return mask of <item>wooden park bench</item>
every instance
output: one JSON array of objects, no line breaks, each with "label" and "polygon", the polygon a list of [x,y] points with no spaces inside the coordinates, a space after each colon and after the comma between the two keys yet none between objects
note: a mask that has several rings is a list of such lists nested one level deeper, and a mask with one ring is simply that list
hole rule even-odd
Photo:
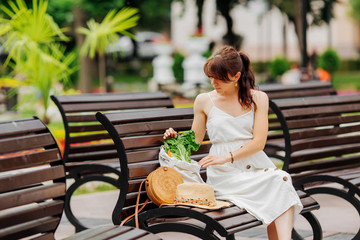
[{"label": "wooden park bench", "polygon": [[[68,179],[73,179],[74,183],[68,188],[65,200],[65,213],[68,219],[75,227],[77,232],[87,229],[73,213],[71,207],[71,198],[76,190],[82,185],[91,181],[99,181],[108,183],[118,188],[120,185],[118,177],[120,173],[113,167],[118,165],[116,150],[107,133],[100,123],[96,120],[95,113],[118,110],[129,110],[151,108],[173,108],[172,100],[163,92],[135,92],[131,93],[85,94],[50,96],[57,106],[61,114],[63,121],[65,133],[65,143],[63,157],[65,164]],[[112,175],[107,174],[112,173]]]},{"label": "wooden park bench", "polygon": [[[280,119],[284,140],[275,140],[269,141],[269,144],[276,146],[283,152],[284,165],[283,169],[290,173],[294,181],[294,185],[311,195],[316,194],[329,194],[337,196],[349,202],[356,210],[360,214],[360,203],[359,199],[360,195],[360,95],[345,95],[341,96],[330,96],[274,100],[270,102],[272,108]],[[360,227],[359,220],[354,220],[354,224],[359,225],[359,230],[353,239],[360,239]]]},{"label": "wooden park bench", "polygon": [[[0,240],[23,239],[53,240],[55,231],[59,225],[63,212],[66,187],[64,166],[58,146],[52,134],[42,121],[36,118],[30,118],[18,120],[0,122]],[[121,239],[139,239],[146,235],[151,239],[160,239],[160,238],[144,230],[127,227],[112,226],[92,229],[87,232],[87,236],[96,236],[96,239],[114,239],[111,237],[121,236]],[[75,234],[69,239],[86,239],[79,235]]]},{"label": "wooden park bench", "polygon": [[[190,130],[193,119],[193,108],[173,108],[141,111],[97,113],[97,118],[109,133],[115,144],[120,162],[119,169],[121,173],[121,183],[119,197],[113,217],[113,223],[118,224],[124,219],[135,212],[137,194],[141,181],[146,178],[149,173],[159,167],[158,154],[163,141],[163,133],[167,128],[172,127],[178,131]],[[217,210],[209,210],[187,207],[166,207],[160,208],[150,203],[145,206],[144,211],[139,216],[140,227],[154,233],[165,232],[181,232],[191,234],[204,239],[219,239],[218,235],[227,239],[234,239],[234,233],[261,225],[262,223],[243,209],[233,205],[228,208]],[[297,191],[304,206],[302,214],[309,222],[312,228],[314,239],[322,239],[321,228],[311,211],[319,208],[318,203],[301,191]],[[198,151],[193,153],[192,158],[198,160],[207,155],[212,143],[204,142]],[[148,198],[144,189],[141,194],[139,207],[143,206],[144,201]],[[173,217],[185,217],[189,220],[175,221]],[[133,225],[133,220],[126,224]],[[299,239],[297,234],[294,238]]]}]

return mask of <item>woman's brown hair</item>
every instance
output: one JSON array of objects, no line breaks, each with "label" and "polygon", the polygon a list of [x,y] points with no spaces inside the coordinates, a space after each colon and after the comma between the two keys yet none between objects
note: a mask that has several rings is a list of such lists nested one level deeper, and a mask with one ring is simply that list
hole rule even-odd
[{"label": "woman's brown hair", "polygon": [[255,78],[250,66],[250,61],[247,55],[240,51],[238,52],[234,47],[230,46],[223,46],[217,51],[209,58],[207,60],[204,66],[204,72],[209,78],[213,78],[227,82],[230,81],[228,74],[234,77],[238,71],[242,74],[238,80],[239,90],[238,95],[240,104],[246,108],[250,108],[254,102],[252,98],[250,90],[255,88]]}]

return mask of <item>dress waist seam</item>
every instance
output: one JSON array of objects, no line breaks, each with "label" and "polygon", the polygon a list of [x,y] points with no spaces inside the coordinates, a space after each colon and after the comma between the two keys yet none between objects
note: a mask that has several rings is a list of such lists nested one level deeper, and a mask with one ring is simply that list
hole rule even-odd
[{"label": "dress waist seam", "polygon": [[252,140],[252,138],[248,138],[246,139],[239,139],[228,141],[224,141],[218,142],[214,141],[216,142],[211,142],[212,145],[221,144],[235,143],[239,141],[247,141]]}]

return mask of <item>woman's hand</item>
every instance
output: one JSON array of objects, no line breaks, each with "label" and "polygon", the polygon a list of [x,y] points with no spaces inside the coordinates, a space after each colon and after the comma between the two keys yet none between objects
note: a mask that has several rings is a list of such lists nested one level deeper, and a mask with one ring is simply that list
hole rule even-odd
[{"label": "woman's hand", "polygon": [[229,153],[228,155],[220,156],[209,155],[201,159],[201,160],[197,163],[203,167],[207,167],[211,165],[220,165],[224,164],[228,162],[231,162],[231,157]]},{"label": "woman's hand", "polygon": [[172,128],[170,128],[166,130],[164,134],[163,139],[166,139],[164,140],[171,138],[176,138],[177,134],[177,132]]}]

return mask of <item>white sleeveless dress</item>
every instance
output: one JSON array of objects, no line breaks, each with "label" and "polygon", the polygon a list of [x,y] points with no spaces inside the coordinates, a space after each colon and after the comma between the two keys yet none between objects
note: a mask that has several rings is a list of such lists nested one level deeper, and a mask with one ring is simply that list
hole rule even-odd
[{"label": "white sleeveless dress", "polygon": [[[244,159],[240,159],[232,163],[226,163],[222,165],[215,165],[207,167],[207,183],[214,187],[216,198],[230,201],[241,208],[245,208],[248,212],[267,225],[273,221],[292,206],[295,207],[295,216],[300,213],[303,207],[299,198],[292,184],[291,178],[289,174],[277,168],[263,151],[259,151],[251,156]],[[209,93],[208,95],[213,105],[208,116],[207,125],[207,130],[212,146],[210,150],[210,155],[220,156],[236,150],[251,141],[253,137],[254,111],[254,107],[248,112],[240,116],[234,117],[216,107]]]}]

